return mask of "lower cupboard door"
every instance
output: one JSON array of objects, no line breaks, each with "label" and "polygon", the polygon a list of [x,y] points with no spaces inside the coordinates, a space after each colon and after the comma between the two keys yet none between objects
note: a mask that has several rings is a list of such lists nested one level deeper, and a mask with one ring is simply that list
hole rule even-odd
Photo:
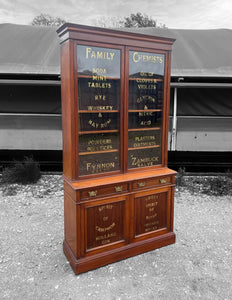
[{"label": "lower cupboard door", "polygon": [[129,201],[127,196],[122,196],[104,200],[100,200],[85,204],[82,207],[82,215],[83,219],[82,228],[84,228],[83,232],[82,241],[84,246],[82,250],[84,255],[88,255],[113,249],[124,245],[128,243],[129,237],[129,221],[128,223],[129,215]]},{"label": "lower cupboard door", "polygon": [[155,190],[137,193],[134,196],[134,202],[133,200],[134,208],[134,216],[133,229],[132,233],[133,235],[132,239],[136,240],[145,239],[161,235],[166,233],[170,231],[171,219],[171,209],[172,211],[171,202],[171,188],[163,188]]}]

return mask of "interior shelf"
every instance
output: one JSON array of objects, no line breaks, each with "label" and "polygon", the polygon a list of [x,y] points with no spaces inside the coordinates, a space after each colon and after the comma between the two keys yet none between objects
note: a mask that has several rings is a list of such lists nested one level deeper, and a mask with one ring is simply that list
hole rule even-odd
[{"label": "interior shelf", "polygon": [[79,155],[88,155],[97,154],[108,153],[119,152],[119,149],[114,149],[110,150],[101,151],[87,152],[80,152]]},{"label": "interior shelf", "polygon": [[163,110],[161,109],[129,109],[128,111],[129,113],[140,112],[160,112]]},{"label": "interior shelf", "polygon": [[77,112],[82,113],[119,113],[119,110],[80,110]]},{"label": "interior shelf", "polygon": [[146,131],[157,130],[161,130],[161,127],[152,127],[150,128],[138,128],[128,129],[129,132],[136,131]]},{"label": "interior shelf", "polygon": [[81,131],[80,130],[79,135],[87,134],[91,134],[106,133],[116,133],[120,131],[118,130],[100,130],[96,131]]},{"label": "interior shelf", "polygon": [[148,146],[142,147],[128,148],[128,150],[131,150],[129,151],[134,150],[146,149],[151,148],[158,148],[161,146],[159,145],[155,145],[153,146]]}]

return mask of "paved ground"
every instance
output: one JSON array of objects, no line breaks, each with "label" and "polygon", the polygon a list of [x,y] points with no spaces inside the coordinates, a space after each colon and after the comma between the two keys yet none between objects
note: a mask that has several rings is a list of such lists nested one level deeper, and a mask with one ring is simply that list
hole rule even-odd
[{"label": "paved ground", "polygon": [[71,269],[62,251],[63,233],[63,192],[61,176],[43,176],[37,185],[22,186],[18,185],[0,187],[0,299],[99,299],[103,300],[136,299],[176,299],[231,300],[232,296],[232,200],[230,196],[216,197],[203,195],[199,193],[191,194],[185,190],[177,191],[175,197],[175,230],[177,238],[176,244],[169,246],[119,262],[76,276]]}]

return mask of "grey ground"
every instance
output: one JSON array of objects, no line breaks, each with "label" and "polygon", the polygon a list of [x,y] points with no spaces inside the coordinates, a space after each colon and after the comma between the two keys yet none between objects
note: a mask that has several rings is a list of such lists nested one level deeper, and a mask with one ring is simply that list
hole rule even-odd
[{"label": "grey ground", "polygon": [[214,300],[219,299],[228,300],[232,299],[232,201],[231,196],[225,196],[219,197],[203,195],[199,193],[190,194],[187,190],[177,190],[175,196],[175,222],[176,244],[159,249],[76,276],[70,267],[62,251],[63,233],[63,189],[61,176],[57,175],[43,176],[36,185],[25,185],[0,186],[0,299],[111,299],[162,299],[166,300],[173,299],[207,299]]}]

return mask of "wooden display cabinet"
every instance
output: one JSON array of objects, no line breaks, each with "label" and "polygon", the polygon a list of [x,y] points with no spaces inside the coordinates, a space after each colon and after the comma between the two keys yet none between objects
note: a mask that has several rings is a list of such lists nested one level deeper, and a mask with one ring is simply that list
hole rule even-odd
[{"label": "wooden display cabinet", "polygon": [[65,24],[57,31],[61,41],[62,124],[63,128],[63,167],[64,189],[64,224],[65,230],[64,251],[75,273],[77,274],[129,257],[176,242],[173,230],[174,192],[175,172],[167,168],[167,153],[171,47],[175,40],[171,39],[71,24]]}]

